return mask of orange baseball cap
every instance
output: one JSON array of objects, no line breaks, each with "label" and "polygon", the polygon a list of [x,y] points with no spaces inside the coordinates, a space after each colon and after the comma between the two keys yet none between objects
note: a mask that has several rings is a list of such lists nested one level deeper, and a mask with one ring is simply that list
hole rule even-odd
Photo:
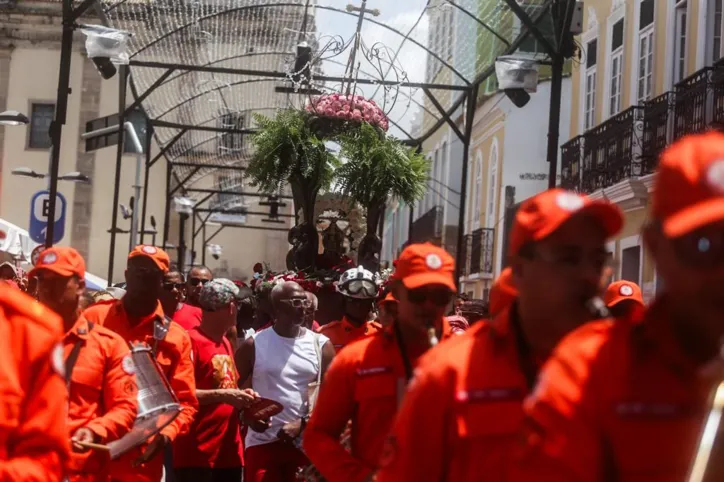
[{"label": "orange baseball cap", "polygon": [[395,273],[395,279],[400,279],[407,289],[415,289],[427,285],[437,284],[446,286],[453,291],[457,291],[454,276],[455,261],[447,251],[430,243],[412,244],[404,249],[397,261]]},{"label": "orange baseball cap", "polygon": [[163,273],[167,273],[170,268],[170,259],[167,253],[163,250],[157,247],[148,245],[138,245],[130,253],[128,257],[129,260],[135,257],[141,256],[146,257],[151,259]]},{"label": "orange baseball cap", "polygon": [[608,237],[616,235],[623,228],[624,220],[622,212],[616,205],[604,200],[594,200],[586,196],[571,191],[555,188],[540,193],[523,202],[516,214],[511,233],[509,251],[511,255],[517,254],[521,247],[527,243],[540,241],[553,233],[563,224],[574,216],[583,214],[591,216],[598,220],[605,229]]},{"label": "orange baseball cap", "polygon": [[623,301],[629,300],[637,302],[642,306],[644,306],[644,302],[641,289],[636,283],[624,280],[611,283],[606,290],[604,297],[605,304],[610,308]]},{"label": "orange baseball cap", "polygon": [[85,276],[86,267],[83,258],[78,251],[70,247],[64,247],[54,246],[41,252],[35,266],[27,276],[35,276],[41,271],[48,271],[64,277],[77,276],[83,280]]},{"label": "orange baseball cap", "polygon": [[652,206],[652,217],[661,222],[664,233],[670,237],[679,237],[713,222],[724,220],[724,135],[715,131],[682,138],[666,149],[661,156],[655,179]]},{"label": "orange baseball cap", "polygon": [[513,282],[512,268],[508,267],[503,270],[492,286],[489,295],[489,311],[491,315],[495,315],[499,313],[510,305],[518,295],[518,292]]}]

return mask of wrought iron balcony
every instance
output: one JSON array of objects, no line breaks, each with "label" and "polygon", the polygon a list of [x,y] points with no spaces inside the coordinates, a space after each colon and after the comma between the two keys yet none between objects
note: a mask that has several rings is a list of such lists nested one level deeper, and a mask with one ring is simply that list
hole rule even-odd
[{"label": "wrought iron balcony", "polygon": [[466,274],[472,275],[481,274],[493,275],[493,258],[494,236],[495,230],[492,228],[480,228],[466,236],[466,242],[463,244],[467,246],[465,261],[466,259]]},{"label": "wrought iron balcony", "polygon": [[641,154],[643,123],[643,108],[639,106],[632,106],[584,134],[583,163],[581,170],[581,191],[587,193],[611,186],[631,176],[640,176],[642,172],[641,159]]},{"label": "wrought iron balcony", "polygon": [[658,163],[658,157],[665,147],[670,143],[675,102],[675,94],[672,92],[667,92],[659,96],[644,103],[643,128],[642,159],[643,174],[649,174],[654,171]]},{"label": "wrought iron balcony", "polygon": [[712,102],[713,106],[712,119],[713,126],[719,130],[724,130],[724,58],[721,59],[714,65],[712,75]]},{"label": "wrought iron balcony", "polygon": [[442,236],[443,214],[443,208],[440,206],[435,206],[413,222],[413,226],[412,237],[415,242],[424,242],[428,241],[433,242],[440,243]]},{"label": "wrought iron balcony", "polygon": [[581,187],[581,168],[583,157],[583,136],[577,136],[561,146],[561,181],[560,185],[562,188],[574,191],[580,191]]},{"label": "wrought iron balcony", "polygon": [[678,83],[675,87],[674,92],[675,114],[673,132],[673,139],[676,140],[685,135],[704,131],[711,122],[713,115],[713,68],[707,67],[700,70]]}]

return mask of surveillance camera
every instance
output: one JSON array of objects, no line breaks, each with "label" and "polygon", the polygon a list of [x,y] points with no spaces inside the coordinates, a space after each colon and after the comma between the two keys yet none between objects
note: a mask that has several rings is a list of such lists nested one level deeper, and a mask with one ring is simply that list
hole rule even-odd
[{"label": "surveillance camera", "polygon": [[220,259],[220,255],[218,254],[213,254],[212,256],[215,260],[219,260]]}]

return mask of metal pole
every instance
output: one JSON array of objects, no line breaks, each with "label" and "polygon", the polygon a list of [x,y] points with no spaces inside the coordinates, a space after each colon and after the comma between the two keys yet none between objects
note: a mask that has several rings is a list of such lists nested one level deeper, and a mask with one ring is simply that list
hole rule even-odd
[{"label": "metal pole", "polygon": [[164,225],[163,242],[162,246],[165,250],[168,240],[169,236],[170,210],[170,205],[171,201],[170,197],[172,169],[171,163],[167,161],[166,186],[166,201],[164,219]]},{"label": "metal pole", "polygon": [[204,222],[202,229],[202,265],[206,266],[206,223]]},{"label": "metal pole", "polygon": [[[147,207],[149,187],[150,164],[151,160],[151,141],[152,131],[149,124],[146,131],[145,160],[145,167],[143,201],[141,220],[141,244],[143,244],[145,239]],[[153,243],[155,246],[155,241]]]},{"label": "metal pole", "polygon": [[144,160],[143,154],[143,150],[134,127],[130,122],[125,122],[125,127],[128,134],[128,139],[131,140],[136,151],[136,166],[134,183],[133,187],[134,191],[134,201],[133,206],[130,206],[132,213],[130,235],[130,243],[132,248],[138,244],[138,224],[141,189],[141,173]]},{"label": "metal pole", "polygon": [[73,0],[63,0],[62,8],[63,20],[63,30],[62,34],[59,73],[56,104],[55,117],[51,125],[49,133],[52,141],[49,175],[49,202],[47,220],[45,246],[49,248],[53,245],[55,217],[58,178],[60,159],[60,154],[62,127],[66,122],[67,107],[70,90],[69,86],[74,25],[73,16]]},{"label": "metal pole", "polygon": [[552,66],[552,74],[549,113],[549,121],[547,151],[547,161],[549,164],[549,177],[548,188],[554,188],[557,183],[557,179],[559,131],[561,103],[562,81],[564,60],[562,54],[558,54],[553,57]]},{"label": "metal pole", "polygon": [[185,234],[186,222],[189,215],[181,213],[179,216],[180,217],[179,228],[179,242],[177,251],[178,259],[178,270],[183,273],[184,271],[185,259],[186,253]]},{"label": "metal pole", "polygon": [[111,286],[113,278],[114,260],[118,214],[122,162],[124,143],[124,116],[126,96],[126,89],[128,69],[125,65],[118,65],[119,86],[118,109],[119,113],[118,136],[118,142],[116,156],[116,165],[114,183],[114,190],[112,210],[112,221],[109,253],[108,274],[107,280]]},{"label": "metal pole", "polygon": [[410,204],[409,207],[408,233],[408,243],[412,243],[413,241],[414,216],[414,204]]},{"label": "metal pole", "polygon": [[192,265],[195,258],[195,243],[196,223],[197,215],[195,210],[193,210],[191,215],[192,219],[191,240]]},{"label": "metal pole", "polygon": [[463,249],[466,202],[468,178],[468,162],[473,123],[475,114],[478,90],[478,85],[476,85],[469,91],[466,103],[465,130],[464,132],[465,136],[463,150],[463,159],[460,195],[457,243],[456,252],[455,279],[456,284],[459,288],[460,279],[464,262],[463,256],[465,251]]}]

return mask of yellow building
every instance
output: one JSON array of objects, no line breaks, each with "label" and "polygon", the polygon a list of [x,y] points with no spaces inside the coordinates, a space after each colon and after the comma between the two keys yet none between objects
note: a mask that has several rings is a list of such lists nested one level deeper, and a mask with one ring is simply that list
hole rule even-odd
[{"label": "yellow building", "polygon": [[722,51],[722,0],[590,0],[585,3],[584,31],[578,39],[581,50],[580,62],[573,72],[570,140],[561,146],[561,185],[616,202],[626,213],[626,225],[623,232],[609,247],[616,264],[615,277],[640,283],[648,300],[660,287],[653,264],[646,254],[640,234],[646,216],[658,154],[669,144],[683,135],[721,126],[724,121],[724,103]]}]

